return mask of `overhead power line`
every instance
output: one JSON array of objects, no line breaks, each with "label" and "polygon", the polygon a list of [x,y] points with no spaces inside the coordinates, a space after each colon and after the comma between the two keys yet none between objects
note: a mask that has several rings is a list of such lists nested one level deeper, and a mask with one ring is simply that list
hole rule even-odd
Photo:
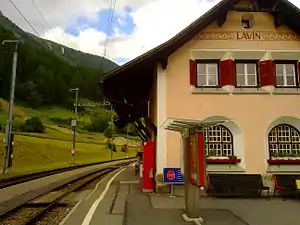
[{"label": "overhead power line", "polygon": [[112,26],[112,25],[114,14],[116,4],[116,0],[111,0],[110,3],[110,8],[107,23],[106,32],[106,36],[104,42],[104,49],[103,60],[101,60],[100,70],[101,69],[103,72],[103,68],[104,58],[106,58],[107,51],[107,47],[111,30]]},{"label": "overhead power line", "polygon": [[54,36],[57,40],[59,43],[59,39],[55,33],[52,29],[47,20],[44,16],[40,9],[37,5],[35,1],[36,0],[31,0],[35,8],[38,12],[41,17],[46,25],[50,31]]},{"label": "overhead power line", "polygon": [[[34,27],[26,17],[16,5],[12,0],[8,0],[14,7],[19,13],[27,23],[32,29],[39,38],[41,39],[42,43],[43,44],[44,44],[46,48],[50,50],[51,53],[55,54],[56,53],[52,52],[51,47],[49,42],[48,44],[50,45],[47,45],[47,44],[43,42],[43,39]],[[45,23],[49,25],[48,23],[37,6],[37,5],[33,3],[35,2],[32,3],[36,6],[36,8],[39,12],[42,17],[43,19],[44,17]],[[62,45],[62,50],[61,48],[63,55],[64,53],[64,49]],[[51,31],[51,28],[50,29]]]},{"label": "overhead power line", "polygon": [[30,22],[19,9],[16,5],[12,0],[8,0],[14,7],[19,13],[27,23],[32,29],[36,34],[37,36],[41,38],[39,34],[34,27]]}]

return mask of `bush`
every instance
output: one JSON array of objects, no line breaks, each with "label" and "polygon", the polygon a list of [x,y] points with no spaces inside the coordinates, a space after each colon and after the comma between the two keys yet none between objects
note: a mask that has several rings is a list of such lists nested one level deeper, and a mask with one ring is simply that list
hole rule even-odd
[{"label": "bush", "polygon": [[96,114],[90,117],[91,123],[89,127],[90,132],[91,131],[98,132],[102,133],[105,132],[106,128],[107,128],[108,124],[110,118],[108,114],[104,115],[99,113],[100,114]]},{"label": "bush", "polygon": [[110,124],[105,130],[103,133],[103,135],[107,138],[112,138],[114,130]]},{"label": "bush", "polygon": [[33,117],[31,118],[26,120],[24,126],[22,128],[23,131],[26,132],[30,132],[43,133],[45,132],[45,128],[40,118],[38,117]]},{"label": "bush", "polygon": [[116,144],[112,142],[111,142],[109,139],[106,143],[107,148],[114,152],[116,152],[117,151]]},{"label": "bush", "polygon": [[22,131],[24,126],[24,121],[22,119],[18,118],[14,118],[12,122],[12,130],[15,131]]}]

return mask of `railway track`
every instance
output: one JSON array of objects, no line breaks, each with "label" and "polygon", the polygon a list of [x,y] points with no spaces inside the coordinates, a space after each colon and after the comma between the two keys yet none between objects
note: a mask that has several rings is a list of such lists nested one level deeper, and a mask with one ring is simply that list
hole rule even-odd
[{"label": "railway track", "polygon": [[[46,171],[39,172],[26,175],[19,176],[15,177],[9,178],[0,179],[0,189],[6,188],[14,185],[26,182],[33,180],[42,178],[48,176],[64,172],[82,168],[105,163],[117,161],[120,161],[120,159],[118,159],[116,160],[115,160],[100,162],[88,164],[72,166],[63,168]],[[126,158],[129,159],[133,159],[136,157],[129,157],[131,158]],[[121,159],[121,160],[125,160],[123,159]]]},{"label": "railway track", "polygon": [[51,225],[58,225],[62,220],[68,213],[71,208],[74,207],[74,200],[72,202],[72,193],[74,199],[74,194],[79,194],[87,190],[92,190],[97,183],[107,174],[115,170],[121,166],[117,166],[99,170],[77,178],[66,184],[64,184],[56,188],[45,194],[39,196],[25,203],[20,205],[16,208],[11,210],[4,214],[0,216],[0,224],[3,225]]}]

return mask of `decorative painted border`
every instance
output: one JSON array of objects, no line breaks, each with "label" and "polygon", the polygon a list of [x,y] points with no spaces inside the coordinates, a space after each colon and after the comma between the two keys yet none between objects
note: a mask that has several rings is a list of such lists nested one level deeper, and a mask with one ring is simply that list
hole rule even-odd
[{"label": "decorative painted border", "polygon": [[212,31],[210,32],[203,32],[197,35],[194,39],[195,40],[233,40],[248,41],[252,41],[256,40],[257,41],[299,41],[300,39],[298,35],[293,32],[283,32],[261,31]]},{"label": "decorative painted border", "polygon": [[300,159],[269,159],[266,161],[270,164],[300,164]]},{"label": "decorative painted border", "polygon": [[207,163],[210,164],[217,164],[215,163],[222,164],[231,164],[240,163],[241,161],[241,159],[207,159]]}]

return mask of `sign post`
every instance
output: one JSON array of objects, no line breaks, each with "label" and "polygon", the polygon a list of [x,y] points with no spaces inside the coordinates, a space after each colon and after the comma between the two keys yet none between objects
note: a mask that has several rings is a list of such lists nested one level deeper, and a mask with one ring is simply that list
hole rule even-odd
[{"label": "sign post", "polygon": [[174,184],[180,184],[184,183],[184,180],[182,176],[181,175],[181,169],[179,168],[164,168],[163,175],[163,179],[165,183],[170,183],[171,187],[171,193],[170,198],[175,198],[174,191]]},{"label": "sign post", "polygon": [[[199,214],[201,213],[199,208],[200,204],[200,193],[206,190],[206,160],[204,148],[204,143],[203,132],[205,128],[212,126],[218,125],[221,123],[227,122],[226,120],[218,121],[211,121],[213,122],[194,120],[179,119],[169,119],[165,122],[169,123],[165,127],[165,129],[176,132],[180,132],[182,139],[182,147],[184,176],[185,196],[185,214],[183,214],[183,219],[187,222],[194,222],[199,225],[203,220]],[[173,178],[173,173],[168,173],[167,178]]]}]

